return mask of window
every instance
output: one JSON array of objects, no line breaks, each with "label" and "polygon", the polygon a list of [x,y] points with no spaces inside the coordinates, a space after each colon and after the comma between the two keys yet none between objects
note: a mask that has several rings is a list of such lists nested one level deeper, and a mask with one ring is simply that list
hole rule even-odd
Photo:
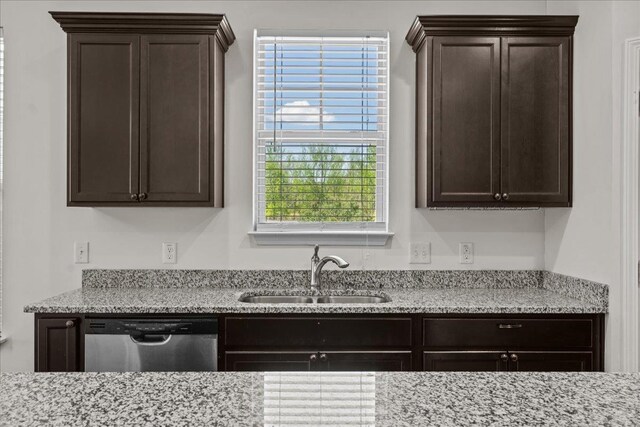
[{"label": "window", "polygon": [[255,234],[286,233],[382,234],[384,243],[388,235],[388,188],[388,34],[351,36],[284,36],[255,32],[254,80],[255,182],[254,196]]}]

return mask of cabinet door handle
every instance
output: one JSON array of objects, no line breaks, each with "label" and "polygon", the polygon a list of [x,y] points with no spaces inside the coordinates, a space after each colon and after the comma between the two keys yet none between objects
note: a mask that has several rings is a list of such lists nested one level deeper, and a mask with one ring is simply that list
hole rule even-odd
[{"label": "cabinet door handle", "polygon": [[508,200],[509,198],[509,194],[507,193],[503,193],[502,195],[502,199],[504,200]]},{"label": "cabinet door handle", "polygon": [[500,323],[502,324],[498,324],[498,328],[503,329],[515,329],[522,328],[522,324],[506,324]]},{"label": "cabinet door handle", "polygon": [[65,325],[67,328],[71,328],[75,326],[75,325],[74,321],[70,320],[67,320],[65,324]]},{"label": "cabinet door handle", "polygon": [[500,357],[503,362],[507,362],[508,360],[508,356],[505,352],[505,354],[501,354],[501,356]]},{"label": "cabinet door handle", "polygon": [[518,355],[516,354],[511,354],[511,361],[513,362],[517,362],[518,360]]},{"label": "cabinet door handle", "polygon": [[317,360],[317,356],[316,354],[312,354],[313,355],[310,355],[309,359],[311,360],[309,361],[315,362]]},{"label": "cabinet door handle", "polygon": [[501,195],[499,193],[495,193],[494,195],[494,199],[498,201],[501,200]]},{"label": "cabinet door handle", "polygon": [[324,353],[320,354],[320,359],[322,362],[326,362],[328,358],[329,357],[325,354]]},{"label": "cabinet door handle", "polygon": [[143,193],[145,192],[138,194],[138,199],[141,201],[146,199],[147,197],[147,193]]},{"label": "cabinet door handle", "polygon": [[138,199],[138,195],[136,194],[132,194],[131,193],[130,198],[133,201],[137,201]]}]

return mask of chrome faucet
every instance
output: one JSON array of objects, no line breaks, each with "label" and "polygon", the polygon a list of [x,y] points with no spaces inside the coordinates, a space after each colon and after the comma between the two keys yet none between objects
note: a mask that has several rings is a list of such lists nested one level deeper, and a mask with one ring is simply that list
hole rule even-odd
[{"label": "chrome faucet", "polygon": [[339,268],[345,268],[349,266],[349,263],[339,257],[334,255],[326,256],[320,259],[318,255],[319,249],[319,245],[315,245],[314,250],[314,254],[311,259],[311,291],[316,292],[320,289],[321,283],[321,273],[322,269],[328,262],[332,262],[336,264]]}]

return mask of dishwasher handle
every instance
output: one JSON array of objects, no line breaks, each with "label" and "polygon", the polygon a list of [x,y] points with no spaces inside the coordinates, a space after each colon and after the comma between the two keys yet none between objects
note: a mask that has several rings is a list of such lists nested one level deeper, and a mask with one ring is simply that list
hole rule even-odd
[{"label": "dishwasher handle", "polygon": [[135,337],[132,335],[130,335],[130,338],[135,344],[143,346],[161,346],[167,344],[171,339],[172,335],[144,335],[139,337]]}]

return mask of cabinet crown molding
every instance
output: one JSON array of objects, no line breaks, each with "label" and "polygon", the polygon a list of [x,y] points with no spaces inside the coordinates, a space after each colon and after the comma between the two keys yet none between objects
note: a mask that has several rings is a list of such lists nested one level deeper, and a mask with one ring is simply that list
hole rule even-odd
[{"label": "cabinet crown molding", "polygon": [[416,18],[406,36],[407,43],[412,46],[413,52],[418,52],[422,47],[426,37],[436,35],[442,36],[451,35],[492,36],[529,35],[572,36],[579,17],[574,15],[468,15],[420,15]]},{"label": "cabinet crown molding", "polygon": [[167,13],[138,13],[84,12],[50,11],[51,15],[66,33],[106,33],[153,34],[157,33],[166,34],[206,34],[215,36],[225,52],[236,39],[225,14]]}]

